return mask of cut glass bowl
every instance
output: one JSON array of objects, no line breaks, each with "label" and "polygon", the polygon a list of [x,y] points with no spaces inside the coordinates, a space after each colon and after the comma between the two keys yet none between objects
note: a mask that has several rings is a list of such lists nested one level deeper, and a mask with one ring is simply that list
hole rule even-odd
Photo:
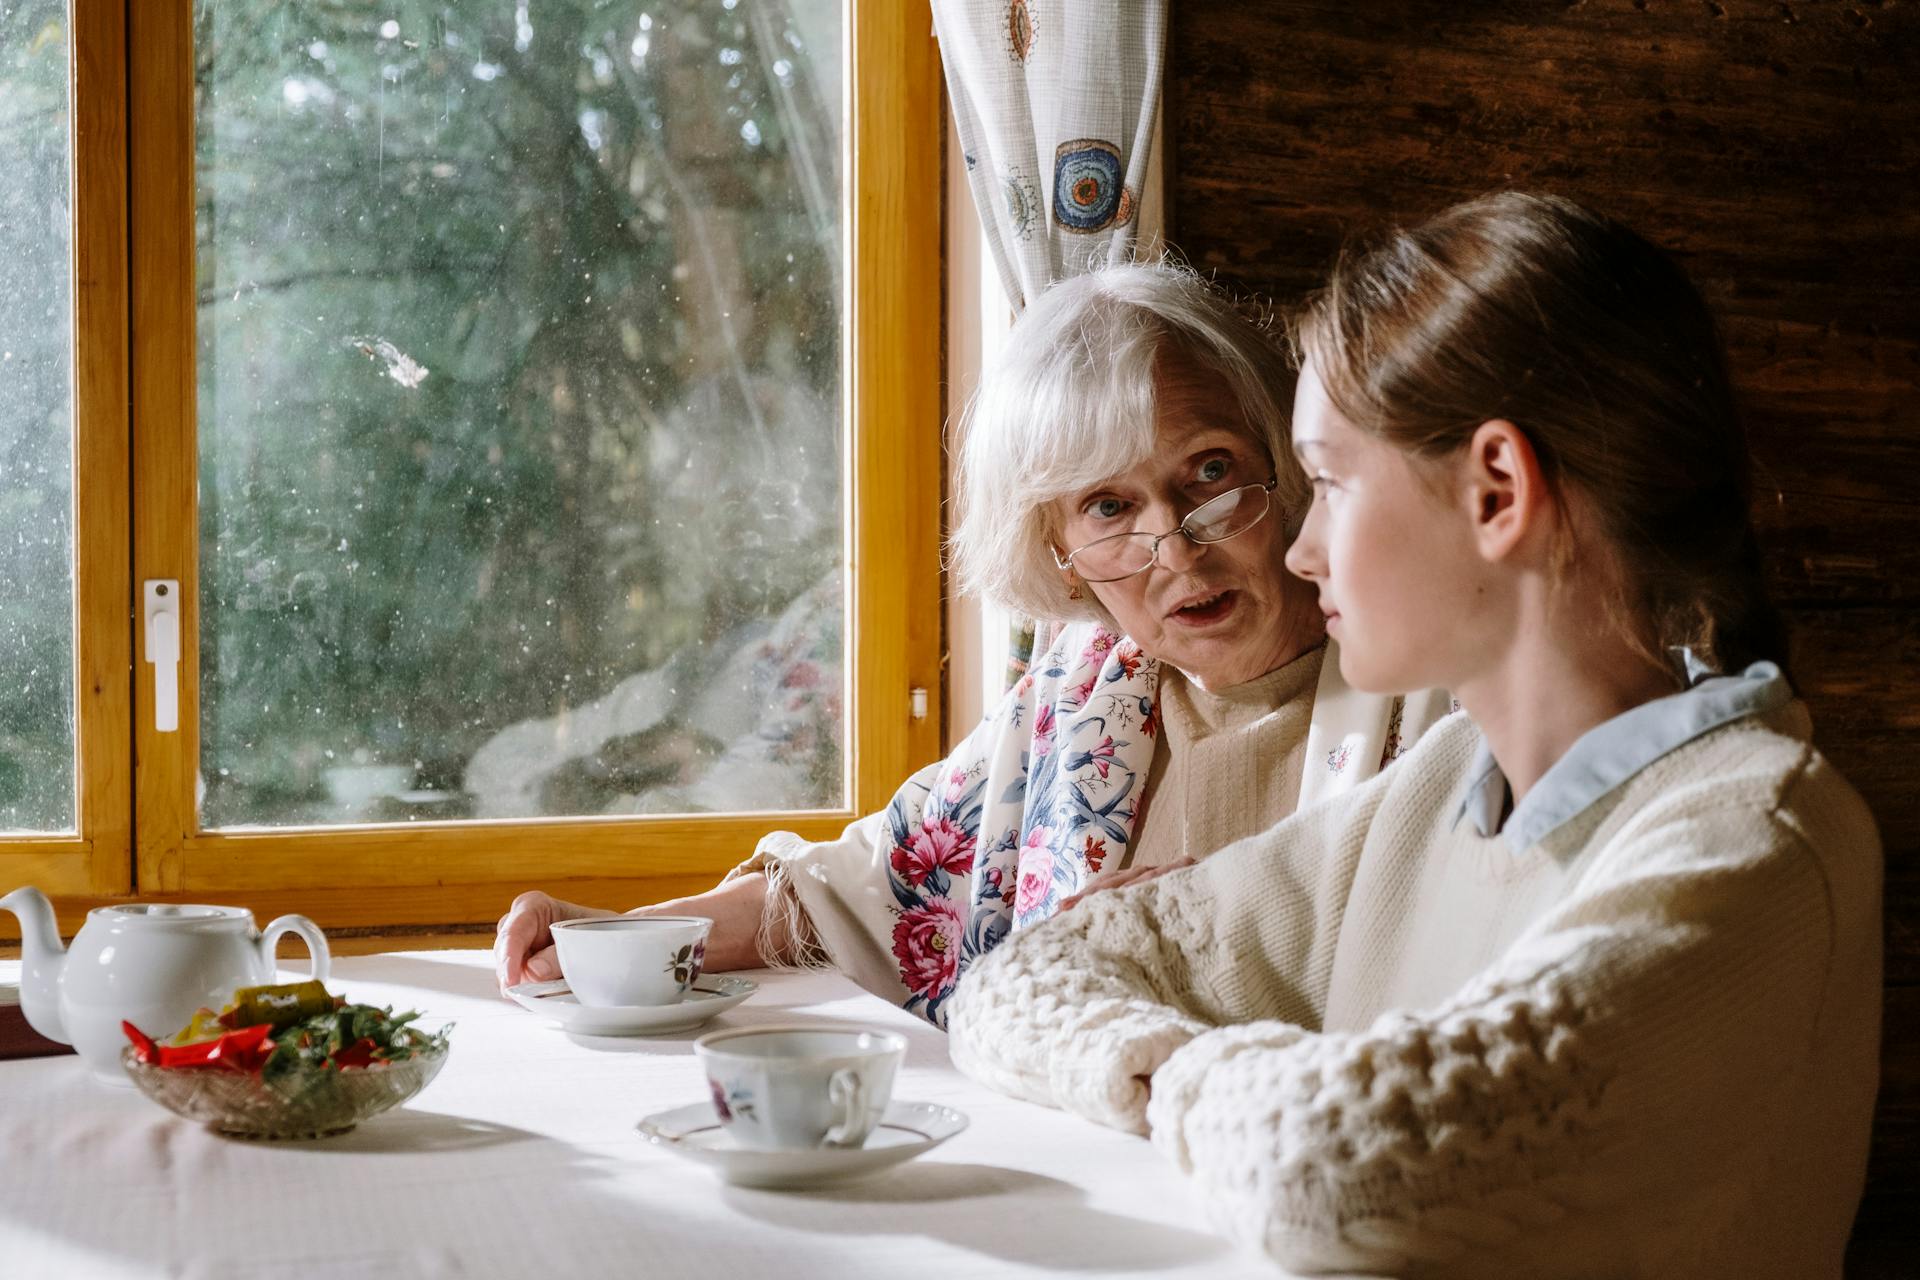
[{"label": "cut glass bowl", "polygon": [[122,1062],[135,1088],[164,1107],[185,1118],[202,1122],[221,1134],[248,1139],[291,1140],[325,1137],[346,1133],[364,1120],[407,1102],[429,1084],[446,1061],[446,1047],[421,1049],[405,1060],[364,1068],[330,1069],[315,1077],[296,1098],[285,1098],[258,1075],[202,1068],[161,1067],[140,1062],[132,1045],[122,1051]]}]

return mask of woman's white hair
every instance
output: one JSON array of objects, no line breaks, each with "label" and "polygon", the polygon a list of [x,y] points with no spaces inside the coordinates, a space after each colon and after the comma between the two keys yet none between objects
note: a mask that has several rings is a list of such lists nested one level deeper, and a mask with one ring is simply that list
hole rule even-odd
[{"label": "woman's white hair", "polygon": [[1052,285],[1020,318],[964,414],[950,563],[960,587],[1028,617],[1049,621],[1089,618],[1113,622],[1089,591],[1075,602],[1055,561],[1055,502],[1138,465],[1155,449],[1156,362],[1169,355],[1225,383],[1254,437],[1267,448],[1275,469],[1274,512],[1292,534],[1304,517],[1312,494],[1290,456],[1289,425],[1293,376],[1288,360],[1265,324],[1240,311],[1231,297],[1185,266],[1163,261],[1106,268]]}]

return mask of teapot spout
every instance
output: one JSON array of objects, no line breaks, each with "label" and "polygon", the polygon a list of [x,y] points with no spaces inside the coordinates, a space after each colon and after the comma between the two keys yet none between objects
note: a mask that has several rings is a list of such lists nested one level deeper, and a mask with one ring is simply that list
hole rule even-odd
[{"label": "teapot spout", "polygon": [[58,1043],[71,1044],[60,1007],[59,981],[66,959],[52,905],[41,891],[30,887],[18,889],[0,899],[0,910],[11,910],[20,920],[22,943],[21,1005],[27,1021],[37,1033]]}]

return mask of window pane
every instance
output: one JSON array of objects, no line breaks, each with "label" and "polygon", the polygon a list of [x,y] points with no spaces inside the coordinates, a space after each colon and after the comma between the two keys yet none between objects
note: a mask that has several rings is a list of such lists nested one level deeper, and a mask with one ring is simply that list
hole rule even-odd
[{"label": "window pane", "polygon": [[202,0],[197,3],[203,820],[207,826],[832,807],[844,804],[840,7],[836,0],[586,0],[490,5]]},{"label": "window pane", "polygon": [[75,828],[74,699],[74,579],[72,546],[71,241],[67,10],[63,0],[0,0],[0,172],[8,176],[0,185],[0,577],[7,599],[0,611],[0,830],[69,832]]}]

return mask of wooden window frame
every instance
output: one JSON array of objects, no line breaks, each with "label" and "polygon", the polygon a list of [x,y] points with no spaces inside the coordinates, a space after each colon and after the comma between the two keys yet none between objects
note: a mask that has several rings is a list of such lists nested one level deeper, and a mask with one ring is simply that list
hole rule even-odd
[{"label": "wooden window frame", "polygon": [[[942,90],[936,46],[924,13],[892,0],[848,0],[846,115],[850,140],[845,199],[850,291],[844,371],[850,411],[847,633],[850,807],[800,813],[486,821],[278,830],[200,830],[194,793],[199,744],[193,62],[191,6],[75,0],[76,342],[84,357],[76,380],[79,634],[82,811],[79,836],[0,843],[0,884],[36,883],[51,894],[67,931],[93,906],[112,901],[217,901],[247,906],[263,916],[294,909],[339,932],[455,932],[489,925],[519,890],[534,887],[609,906],[638,903],[708,888],[772,829],[823,839],[882,805],[911,772],[941,755],[939,709],[912,717],[910,691],[940,692],[941,232]],[[181,582],[180,730],[162,735],[152,728],[152,676],[131,636],[140,582],[157,577]]]}]

